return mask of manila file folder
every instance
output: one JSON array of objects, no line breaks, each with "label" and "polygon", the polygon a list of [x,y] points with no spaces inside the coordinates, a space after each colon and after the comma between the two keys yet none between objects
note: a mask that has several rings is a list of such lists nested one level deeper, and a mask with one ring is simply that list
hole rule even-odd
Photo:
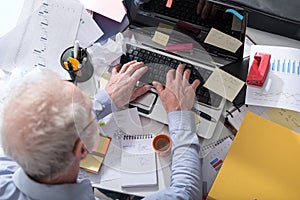
[{"label": "manila file folder", "polygon": [[300,192],[299,188],[300,184],[300,134],[292,131],[255,114],[248,112],[245,117],[235,139],[232,144],[220,170],[212,186],[207,199],[221,200],[244,199],[262,199],[266,200],[271,199],[300,199]]}]

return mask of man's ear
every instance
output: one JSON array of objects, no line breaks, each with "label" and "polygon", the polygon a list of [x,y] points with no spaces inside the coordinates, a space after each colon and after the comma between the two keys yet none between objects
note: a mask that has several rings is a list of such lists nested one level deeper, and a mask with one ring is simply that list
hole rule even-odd
[{"label": "man's ear", "polygon": [[74,156],[80,159],[81,160],[85,158],[87,156],[88,152],[83,143],[82,140],[78,139],[76,142],[73,152]]}]

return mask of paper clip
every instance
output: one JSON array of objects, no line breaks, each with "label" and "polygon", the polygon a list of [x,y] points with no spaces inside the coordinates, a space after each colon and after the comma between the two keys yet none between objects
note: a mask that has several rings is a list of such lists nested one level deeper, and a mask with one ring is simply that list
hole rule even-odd
[{"label": "paper clip", "polygon": [[246,82],[249,85],[253,85],[261,87],[264,83],[268,72],[269,70],[270,61],[271,55],[266,53],[256,52],[254,56],[254,59],[251,65],[251,67],[247,77]]}]

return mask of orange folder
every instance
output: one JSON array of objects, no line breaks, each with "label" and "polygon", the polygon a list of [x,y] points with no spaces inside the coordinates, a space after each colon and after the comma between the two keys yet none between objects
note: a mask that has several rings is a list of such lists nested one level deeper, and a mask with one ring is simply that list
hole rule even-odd
[{"label": "orange folder", "polygon": [[248,112],[245,117],[235,139],[232,144],[220,170],[212,186],[207,199],[221,200],[245,199],[258,200],[262,199],[267,200],[272,199],[300,199],[300,192],[299,188],[300,184],[300,134],[279,125],[255,114]]}]

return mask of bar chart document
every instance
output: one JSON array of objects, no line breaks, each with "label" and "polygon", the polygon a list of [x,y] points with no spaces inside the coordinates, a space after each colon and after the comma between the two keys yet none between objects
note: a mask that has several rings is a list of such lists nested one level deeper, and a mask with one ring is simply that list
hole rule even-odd
[{"label": "bar chart document", "polygon": [[300,49],[286,47],[257,45],[252,45],[251,48],[249,67],[253,61],[255,52],[267,53],[271,54],[270,66],[268,74],[265,82],[262,87],[258,87],[250,85],[247,86],[246,100],[246,104],[252,105],[281,108],[292,110],[300,112],[300,87],[298,87],[300,84]]}]

